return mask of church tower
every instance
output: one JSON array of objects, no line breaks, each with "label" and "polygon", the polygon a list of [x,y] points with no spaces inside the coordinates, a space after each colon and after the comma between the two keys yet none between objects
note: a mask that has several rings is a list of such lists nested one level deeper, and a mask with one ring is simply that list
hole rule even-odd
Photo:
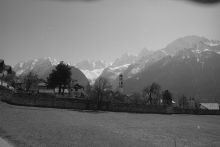
[{"label": "church tower", "polygon": [[121,73],[119,76],[119,90],[122,94],[123,92],[123,86],[124,88],[123,81],[123,75]]}]

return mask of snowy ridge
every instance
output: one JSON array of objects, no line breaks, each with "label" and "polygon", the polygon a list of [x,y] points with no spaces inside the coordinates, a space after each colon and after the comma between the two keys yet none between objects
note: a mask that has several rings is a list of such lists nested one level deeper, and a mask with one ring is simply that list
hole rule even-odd
[{"label": "snowy ridge", "polygon": [[50,57],[45,57],[45,59],[48,59],[52,65],[56,65],[60,63],[55,59]]},{"label": "snowy ridge", "polygon": [[110,70],[115,70],[128,68],[127,67],[130,65],[132,64],[125,64],[120,66],[114,67],[109,67]]},{"label": "snowy ridge", "polygon": [[89,70],[81,70],[86,77],[91,81],[91,83],[92,85],[99,76],[100,76],[104,69],[104,68],[100,69],[96,69],[91,71]]},{"label": "snowy ridge", "polygon": [[43,69],[48,67],[49,66],[53,66],[58,64],[59,62],[57,60],[50,57],[46,57],[42,58],[39,58],[31,60],[26,61],[24,62],[20,62],[15,65],[14,66],[13,68],[16,73],[17,76],[19,76],[23,74],[25,74],[33,70],[40,70],[40,68],[44,68]]}]

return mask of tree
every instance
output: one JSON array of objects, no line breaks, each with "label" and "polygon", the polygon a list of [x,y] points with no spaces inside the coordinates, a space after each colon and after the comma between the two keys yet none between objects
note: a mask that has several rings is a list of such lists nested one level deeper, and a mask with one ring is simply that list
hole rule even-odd
[{"label": "tree", "polygon": [[155,95],[157,99],[158,98],[159,98],[161,88],[159,84],[153,82],[152,84],[148,86],[143,89],[143,94],[145,98],[147,103],[150,102],[148,103],[152,104],[153,97],[151,96]]},{"label": "tree", "polygon": [[2,73],[4,68],[4,60],[1,60],[0,58],[0,73]]},{"label": "tree", "polygon": [[184,95],[182,95],[178,100],[178,102],[179,106],[183,109],[188,108],[188,103],[189,105],[187,97]]},{"label": "tree", "polygon": [[102,77],[99,77],[95,82],[93,89],[94,91],[94,95],[97,102],[97,106],[99,110],[101,106],[103,101],[104,97],[108,97],[107,93],[108,93],[110,92],[107,92],[111,90],[111,86],[109,82],[106,78]]},{"label": "tree", "polygon": [[115,103],[123,103],[127,100],[128,100],[127,96],[119,91],[114,91],[116,92],[112,92],[112,102]]},{"label": "tree", "polygon": [[90,97],[91,99],[92,95],[92,86],[88,83],[85,88],[85,92],[87,100],[89,100]]},{"label": "tree", "polygon": [[1,60],[0,58],[0,72],[1,86],[3,84],[3,80],[6,80],[7,79],[7,75],[13,74],[15,72],[12,71],[12,67],[8,65],[5,65],[4,60]]},{"label": "tree", "polygon": [[167,105],[171,105],[172,103],[172,95],[170,91],[168,90],[166,90],[162,92],[162,96],[163,104]]},{"label": "tree", "polygon": [[139,104],[143,104],[144,102],[140,93],[135,92],[133,93],[129,96],[130,100],[131,103],[136,105]]},{"label": "tree", "polygon": [[71,81],[71,67],[63,62],[62,60],[56,67],[53,71],[52,69],[52,71],[47,79],[48,85],[48,87],[52,88],[56,88],[58,85],[59,89],[59,94],[61,94],[61,89],[63,89],[62,94],[64,94],[65,87],[66,88],[67,88]]},{"label": "tree", "polygon": [[24,83],[26,91],[28,91],[33,88],[37,88],[38,80],[38,76],[32,72],[29,72],[28,74],[24,76]]},{"label": "tree", "polygon": [[11,74],[7,74],[4,78],[4,79],[7,83],[8,84],[13,87],[15,86],[16,75],[14,71],[13,70]]}]

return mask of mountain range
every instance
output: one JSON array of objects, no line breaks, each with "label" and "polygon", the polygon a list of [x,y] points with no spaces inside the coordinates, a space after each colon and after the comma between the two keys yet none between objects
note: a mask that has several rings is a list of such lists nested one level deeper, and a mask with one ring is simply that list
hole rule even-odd
[{"label": "mountain range", "polygon": [[[183,94],[199,98],[202,101],[220,101],[220,41],[216,41],[210,40],[204,37],[192,36],[187,36],[175,40],[166,46],[165,48],[154,51],[146,49],[142,49],[138,55],[125,54],[118,58],[112,63],[107,63],[101,60],[91,61],[87,60],[71,65],[86,82],[88,77],[90,83],[94,83],[95,79],[101,76],[106,77],[112,84],[114,89],[117,89],[118,85],[118,75],[122,73],[124,80],[124,92],[128,94],[135,92],[141,92],[144,87],[154,82],[159,83],[163,89],[169,89],[173,94],[176,97]],[[40,58],[16,64],[13,69],[16,71],[17,75],[21,75],[31,71],[36,72],[40,77],[45,79],[58,62],[54,59],[50,58]]]},{"label": "mountain range", "polygon": [[80,69],[86,76],[89,80],[92,85],[99,76],[100,76],[104,69],[110,65],[111,64],[104,62],[106,61],[98,60],[83,60],[83,61],[76,63],[74,66]]},{"label": "mountain range", "polygon": [[[123,72],[124,78],[124,89],[125,93],[131,93],[136,91],[140,91],[146,86],[153,82],[157,82],[161,85],[163,89],[169,89],[174,95],[176,97],[183,94],[190,96],[195,97],[205,102],[206,101],[220,101],[220,60],[220,41],[215,41],[209,40],[203,37],[192,36],[188,36],[176,40],[169,44],[164,49],[158,50],[154,52],[150,52],[132,64]],[[117,83],[117,79],[112,82]]]},{"label": "mountain range", "polygon": [[[49,57],[45,58],[42,58],[30,60],[29,61],[21,62],[17,63],[13,68],[13,69],[16,73],[17,76],[22,76],[28,73],[29,72],[33,72],[38,75],[39,78],[42,79],[46,80],[49,75],[55,67],[59,62],[56,60]],[[69,65],[71,66],[72,79],[77,80],[78,83],[84,86],[88,85],[89,82],[85,75],[77,68],[73,66]]]}]

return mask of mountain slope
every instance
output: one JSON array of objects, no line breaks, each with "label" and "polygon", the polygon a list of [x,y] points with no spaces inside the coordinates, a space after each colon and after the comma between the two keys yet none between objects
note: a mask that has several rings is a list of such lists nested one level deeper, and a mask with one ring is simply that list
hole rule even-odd
[{"label": "mountain slope", "polygon": [[42,58],[29,60],[25,62],[21,62],[16,64],[13,68],[16,73],[17,76],[23,75],[29,73],[27,72],[31,72],[31,71],[35,73],[40,77],[38,78],[46,79],[47,75],[49,75],[49,74],[53,68],[53,66],[57,65],[58,63],[55,59],[51,59],[50,57],[46,58]]},{"label": "mountain slope", "polygon": [[101,75],[102,76],[108,79],[112,82],[113,81],[117,78],[119,74],[124,72],[130,65],[136,62],[137,58],[137,56],[129,54],[123,54],[121,57],[116,59],[113,63],[113,64],[104,69],[104,70]]},{"label": "mountain slope", "polygon": [[110,65],[105,62],[100,60],[95,60],[93,61],[85,60],[80,62],[74,65],[81,70],[86,76],[90,81],[90,83],[94,83],[94,82],[100,75],[107,66],[108,66]]},{"label": "mountain slope", "polygon": [[127,92],[138,91],[142,90],[144,86],[151,84],[152,82],[156,82],[160,84],[164,89],[168,89],[177,95],[180,94],[185,94],[188,96],[195,96],[205,100],[205,99],[216,98],[220,96],[220,65],[215,63],[220,63],[220,55],[213,52],[202,52],[199,58],[194,54],[190,51],[186,51],[186,52],[174,57],[168,56],[164,58],[156,63],[152,65],[147,69],[131,78],[125,81],[125,91]]},{"label": "mountain slope", "polygon": [[[220,97],[220,57],[220,46],[218,41],[211,41],[202,37],[188,36],[177,40],[170,44],[165,48],[154,53],[149,57],[142,61],[133,65],[132,64],[132,68],[128,69],[123,73],[125,76],[125,92],[130,93],[136,91],[140,91],[146,86],[154,82],[158,82],[164,89],[168,89],[172,91],[176,96],[180,94],[185,94],[188,96],[194,96],[198,98],[203,101],[220,101],[219,97]],[[130,72],[136,68],[138,68],[140,64],[144,64],[142,70],[131,76],[128,76]]]},{"label": "mountain slope", "polygon": [[[21,62],[15,65],[13,69],[16,72],[17,76],[22,76],[28,73],[29,72],[33,72],[38,75],[39,78],[44,79],[46,80],[49,75],[58,63],[55,59],[49,58],[38,58],[40,59],[35,59],[24,62]],[[77,80],[81,85],[85,86],[88,84],[88,80],[84,74],[77,68],[73,66],[71,66],[72,78],[73,79]]]}]

